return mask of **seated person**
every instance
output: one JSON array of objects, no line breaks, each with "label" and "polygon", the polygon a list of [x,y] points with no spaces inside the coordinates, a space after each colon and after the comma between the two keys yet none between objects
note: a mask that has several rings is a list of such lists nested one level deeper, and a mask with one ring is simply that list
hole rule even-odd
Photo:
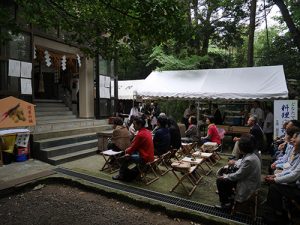
[{"label": "seated person", "polygon": [[284,134],[281,136],[274,139],[273,143],[273,147],[274,147],[272,156],[275,158],[276,158],[279,153],[278,152],[280,145],[282,150],[283,146],[285,146],[287,137],[286,132],[286,127],[289,121],[285,121],[282,126],[282,130],[284,131]]},{"label": "seated person", "polygon": [[275,170],[276,168],[281,169],[283,169],[283,165],[288,162],[294,150],[294,143],[298,135],[298,128],[294,127],[287,130],[288,137],[289,136],[294,137],[292,138],[291,138],[289,143],[287,145],[285,152],[285,154],[277,159],[273,164],[272,162],[271,169]]},{"label": "seated person", "polygon": [[123,124],[122,118],[118,117],[114,119],[113,124],[113,131],[112,136],[110,140],[110,142],[107,147],[109,149],[111,149],[115,151],[123,151],[130,146],[130,137],[128,129]]},{"label": "seated person", "polygon": [[214,123],[214,117],[207,117],[206,119],[206,123],[208,126],[207,136],[201,138],[202,142],[202,143],[209,142],[214,142],[218,144],[219,146],[221,143],[221,141],[218,130],[215,124]]},{"label": "seated person", "polygon": [[157,127],[158,127],[153,138],[154,147],[155,151],[155,155],[159,156],[169,151],[170,147],[170,135],[169,130],[170,129],[166,128],[168,120],[166,116],[159,116],[157,119]]},{"label": "seated person", "polygon": [[197,129],[197,120],[195,116],[190,116],[188,120],[189,124],[188,128],[185,132],[186,137],[191,141],[196,141],[198,140]]},{"label": "seated person", "polygon": [[[232,205],[234,199],[238,202],[243,202],[249,199],[254,192],[260,187],[261,179],[261,165],[260,160],[254,152],[255,148],[254,146],[253,139],[250,134],[246,134],[241,137],[239,143],[239,149],[244,155],[236,172],[228,174],[218,177],[216,181],[217,185],[220,203],[222,208],[231,209]],[[236,189],[236,192],[234,193],[233,189]],[[235,196],[233,200],[233,195]]]},{"label": "seated person", "polygon": [[134,123],[133,122],[136,116],[132,115],[127,126],[128,126],[129,133],[130,137],[130,140],[134,140],[133,139],[137,133],[137,132],[134,127]]},{"label": "seated person", "polygon": [[142,165],[146,163],[151,162],[154,160],[154,149],[151,132],[145,128],[145,124],[146,122],[144,117],[142,116],[136,116],[133,121],[134,127],[138,132],[130,146],[125,150],[125,155],[124,160],[121,165],[119,172],[119,174],[113,177],[113,179],[118,180],[124,180],[126,171],[131,163],[141,164]]},{"label": "seated person", "polygon": [[[249,133],[254,136],[255,144],[255,149],[256,151],[260,151],[263,149],[264,143],[264,135],[262,130],[260,126],[258,125],[257,120],[254,116],[252,116],[248,119],[247,124],[250,128],[250,132]],[[238,145],[239,138],[235,137],[234,137],[233,141],[236,142],[232,153],[233,156],[238,159],[240,156]]]},{"label": "seated person", "polygon": [[[282,172],[275,175],[269,175],[265,177],[265,181],[270,184],[269,190],[267,198],[267,206],[271,214],[276,216],[273,218],[265,218],[269,224],[273,224],[280,221],[279,219],[283,219],[284,222],[288,222],[287,213],[284,209],[283,202],[283,197],[288,200],[294,200],[300,203],[300,134],[296,139],[295,143],[294,158],[295,161],[292,166],[287,169],[284,169]],[[271,223],[270,219],[274,219],[273,223]]]},{"label": "seated person", "polygon": [[181,146],[181,135],[179,127],[175,120],[171,118],[169,118],[168,121],[168,127],[170,135],[170,148],[173,149],[179,149]]}]

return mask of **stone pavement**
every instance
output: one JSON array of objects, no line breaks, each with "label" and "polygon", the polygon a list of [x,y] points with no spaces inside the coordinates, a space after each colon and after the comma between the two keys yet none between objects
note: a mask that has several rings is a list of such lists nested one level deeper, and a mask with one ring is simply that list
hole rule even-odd
[{"label": "stone pavement", "polygon": [[55,167],[46,163],[33,159],[29,159],[29,160],[22,162],[14,162],[10,164],[1,166],[0,169],[0,191],[4,189],[5,189],[16,186],[33,181],[34,180],[54,174],[55,173],[51,170]]}]

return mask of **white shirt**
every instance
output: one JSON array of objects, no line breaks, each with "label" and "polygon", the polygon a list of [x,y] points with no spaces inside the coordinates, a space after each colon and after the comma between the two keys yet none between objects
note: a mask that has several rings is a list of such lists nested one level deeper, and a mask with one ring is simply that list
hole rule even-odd
[{"label": "white shirt", "polygon": [[132,115],[137,116],[139,115],[139,111],[137,107],[132,107],[134,108],[131,108],[129,116],[129,121]]},{"label": "white shirt", "polygon": [[263,129],[264,133],[273,133],[274,117],[272,113],[270,111],[267,115],[265,120],[264,123]]},{"label": "white shirt", "polygon": [[264,120],[264,113],[262,109],[258,107],[259,108],[252,108],[250,112],[251,115],[256,117],[261,124]]}]

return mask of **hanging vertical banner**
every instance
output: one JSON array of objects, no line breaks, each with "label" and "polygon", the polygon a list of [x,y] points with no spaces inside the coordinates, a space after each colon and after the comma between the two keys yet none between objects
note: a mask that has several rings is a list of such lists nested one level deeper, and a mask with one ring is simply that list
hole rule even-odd
[{"label": "hanging vertical banner", "polygon": [[31,79],[25,79],[21,78],[21,94],[32,95],[32,86]]},{"label": "hanging vertical banner", "polygon": [[113,99],[114,95],[114,90],[115,92],[114,85],[114,79],[112,79],[111,82],[111,96]]},{"label": "hanging vertical banner", "polygon": [[275,100],[274,103],[274,137],[278,137],[284,135],[284,131],[282,128],[283,123],[286,121],[293,120],[297,120],[298,118],[298,100]]},{"label": "hanging vertical banner", "polygon": [[100,98],[104,98],[109,99],[110,97],[110,77],[99,75],[99,92]]},{"label": "hanging vertical banner", "polygon": [[12,60],[10,59],[9,61],[8,76],[19,77],[20,77],[21,73],[21,62],[16,60]]},{"label": "hanging vertical banner", "polygon": [[32,63],[22,62],[21,63],[21,77],[27,78],[31,78],[32,76]]}]

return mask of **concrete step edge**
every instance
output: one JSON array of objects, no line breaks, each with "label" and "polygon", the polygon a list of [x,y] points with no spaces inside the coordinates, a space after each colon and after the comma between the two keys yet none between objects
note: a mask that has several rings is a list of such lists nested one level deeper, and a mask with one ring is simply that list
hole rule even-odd
[{"label": "concrete step edge", "polygon": [[83,134],[73,135],[67,136],[56,138],[52,138],[40,140],[35,141],[35,142],[43,144],[41,143],[44,143],[49,142],[62,140],[67,139],[77,138],[79,137],[92,136],[97,134],[95,133],[85,133]]},{"label": "concrete step edge", "polygon": [[68,111],[72,111],[67,107],[48,107],[42,108],[36,107],[35,111],[38,112],[54,112],[61,111],[61,112]]},{"label": "concrete step edge", "polygon": [[[64,129],[52,131],[48,131],[44,132],[33,133],[33,135],[36,134],[49,134],[53,133],[62,132],[76,130],[84,129],[95,128],[101,128],[107,126],[107,127],[111,127],[113,126],[106,124],[102,124],[104,125],[98,125],[85,127],[81,127],[69,129]],[[107,130],[111,130],[109,129],[104,129]]]},{"label": "concrete step edge", "polygon": [[41,111],[37,111],[36,113],[35,111],[36,117],[50,116],[63,115],[73,115],[72,111],[61,111],[57,112]]},{"label": "concrete step edge", "polygon": [[35,98],[34,103],[63,103],[63,101],[58,99],[36,99]]},{"label": "concrete step edge", "polygon": [[65,116],[61,115],[63,116],[45,116],[39,117],[37,118],[37,122],[43,122],[48,120],[50,121],[55,120],[53,121],[58,120],[62,120],[75,119],[77,118],[76,115],[69,115]]},{"label": "concrete step edge", "polygon": [[81,155],[86,153],[95,152],[96,155],[96,153],[98,148],[96,147],[94,148],[92,148],[79,151],[63,155],[59,156],[55,156],[55,157],[48,158],[48,160],[53,161],[58,161],[63,159],[70,158],[72,157]]},{"label": "concrete step edge", "polygon": [[76,119],[64,120],[55,120],[47,122],[48,121],[43,121],[42,123],[38,121],[37,120],[37,125],[41,125],[56,124],[67,123],[80,122],[84,122],[95,121],[92,119],[84,119],[74,118]]},{"label": "concrete step edge", "polygon": [[92,140],[86,141],[74,143],[73,144],[59,145],[61,146],[52,147],[48,148],[40,149],[40,151],[48,152],[53,151],[58,151],[62,149],[78,146],[82,145],[87,144],[97,143],[99,141],[96,139]]}]

